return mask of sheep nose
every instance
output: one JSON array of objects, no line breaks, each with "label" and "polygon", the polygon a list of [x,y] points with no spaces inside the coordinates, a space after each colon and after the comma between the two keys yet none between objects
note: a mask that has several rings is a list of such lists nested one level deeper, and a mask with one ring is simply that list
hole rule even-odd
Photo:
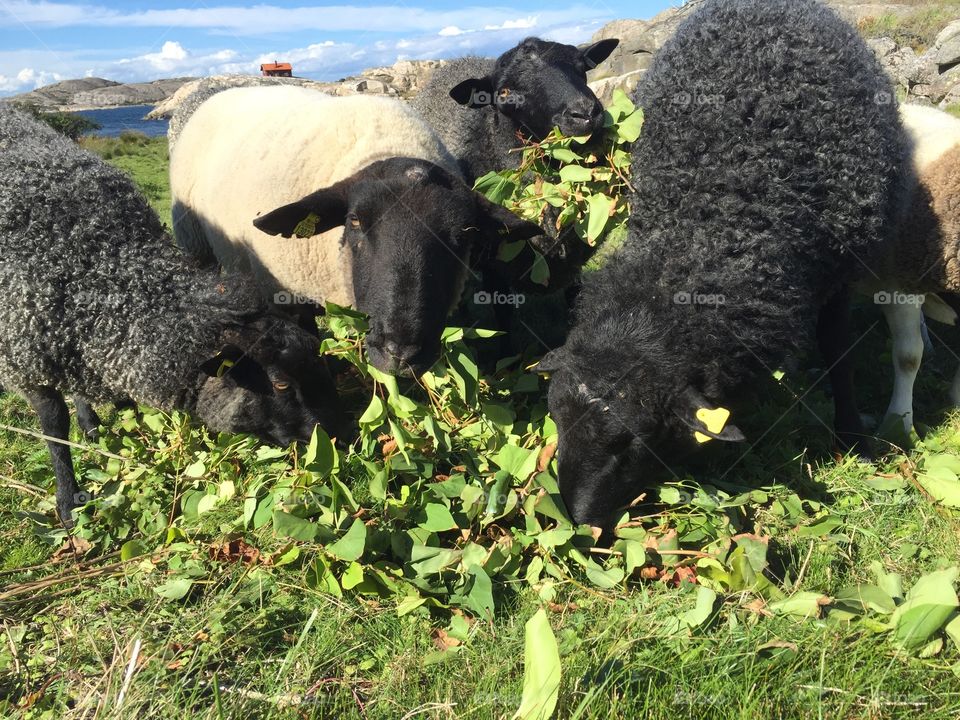
[{"label": "sheep nose", "polygon": [[404,363],[408,362],[417,355],[420,349],[417,345],[403,345],[394,340],[390,339],[384,342],[383,349],[390,357],[400,363]]},{"label": "sheep nose", "polygon": [[603,109],[599,102],[595,100],[578,103],[567,108],[560,117],[561,122],[556,123],[566,135],[584,132],[591,132],[597,130],[602,117]]}]

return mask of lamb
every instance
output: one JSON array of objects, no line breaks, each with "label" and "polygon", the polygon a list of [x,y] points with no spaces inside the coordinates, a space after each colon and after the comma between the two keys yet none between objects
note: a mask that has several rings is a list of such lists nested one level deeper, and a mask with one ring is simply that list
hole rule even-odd
[{"label": "lamb", "polygon": [[0,385],[25,397],[36,411],[51,454],[56,480],[56,508],[62,523],[71,525],[71,512],[81,498],[67,444],[70,422],[64,395],[76,396],[85,431],[99,422],[87,403],[132,399],[163,410],[180,410],[192,414],[215,431],[253,433],[268,442],[284,445],[296,440],[307,441],[317,423],[335,434],[341,423],[334,387],[318,354],[319,342],[288,319],[272,315],[266,303],[239,278],[200,268],[177,249],[156,215],[128,177],[20,111],[0,103],[0,266]]},{"label": "lamb", "polygon": [[892,87],[873,55],[853,28],[816,0],[709,0],[692,13],[660,52],[636,95],[646,114],[644,133],[631,152],[635,183],[628,239],[585,284],[566,344],[543,359],[540,369],[552,372],[548,401],[559,432],[559,486],[573,519],[606,528],[638,490],[669,469],[672,458],[707,440],[744,441],[744,434],[728,420],[727,409],[742,388],[811,348],[817,336],[835,389],[837,435],[847,446],[863,434],[852,396],[847,361],[847,287],[884,249],[901,218],[909,171],[909,147],[892,102]]},{"label": "lamb", "polygon": [[526,39],[494,60],[472,56],[457,59],[436,70],[425,87],[412,101],[413,108],[433,127],[456,158],[469,182],[492,170],[500,170],[519,166],[520,154],[512,151],[522,146],[518,134],[540,141],[556,126],[567,136],[589,135],[603,128],[603,109],[597,97],[587,85],[586,72],[605,60],[618,45],[617,39],[603,40],[584,49],[531,37]]},{"label": "lamb", "polygon": [[[914,169],[919,179],[911,196],[910,212],[894,243],[872,277],[862,283],[862,290],[871,295],[882,308],[893,336],[894,388],[882,427],[892,430],[900,428],[908,435],[913,426],[913,386],[922,358],[924,344],[921,332],[924,312],[931,314],[931,305],[939,293],[955,310],[960,308],[960,237],[960,120],[940,110],[914,105],[906,105],[901,108],[901,116],[913,142]],[[950,390],[950,400],[960,406],[960,369]],[[943,318],[953,325],[955,316]]]},{"label": "lamb", "polygon": [[[440,337],[448,311],[457,303],[474,255],[505,237],[519,239],[539,234],[540,228],[491,203],[464,185],[457,166],[437,136],[403,102],[366,96],[333,98],[309,89],[290,87],[235,88],[215,95],[202,104],[184,126],[171,156],[171,177],[175,234],[179,246],[205,261],[218,260],[225,268],[254,275],[261,292],[279,304],[300,303],[352,305],[371,316],[367,347],[370,362],[388,373],[419,374],[430,367],[439,355]],[[290,237],[306,224],[308,236],[285,241],[270,236]]]}]

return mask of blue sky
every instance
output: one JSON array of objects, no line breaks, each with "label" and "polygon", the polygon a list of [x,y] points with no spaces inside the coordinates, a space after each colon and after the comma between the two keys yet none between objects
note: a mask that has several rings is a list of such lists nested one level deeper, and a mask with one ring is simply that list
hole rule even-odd
[{"label": "blue sky", "polygon": [[316,3],[305,0],[264,0],[250,4],[228,0],[145,0],[141,2],[38,0],[0,0],[0,95],[22,92],[63,79],[96,76],[127,82],[179,76],[221,73],[256,73],[260,62],[278,59],[293,62],[298,76],[333,80],[372,66],[389,65],[399,59],[434,59],[469,54],[496,55],[530,34],[574,44],[585,41],[604,23],[615,18],[648,18],[682,0],[538,0],[509,5],[502,0],[345,0]]}]

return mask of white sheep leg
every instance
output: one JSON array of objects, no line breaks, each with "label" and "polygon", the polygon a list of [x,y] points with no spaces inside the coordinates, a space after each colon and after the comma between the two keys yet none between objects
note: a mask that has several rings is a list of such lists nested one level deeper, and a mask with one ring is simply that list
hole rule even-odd
[{"label": "white sheep leg", "polygon": [[922,360],[924,345],[922,335],[922,305],[914,303],[892,304],[882,306],[893,340],[894,388],[890,403],[885,416],[883,426],[892,428],[895,421],[900,421],[905,433],[909,434],[913,426],[913,389],[916,376]]}]

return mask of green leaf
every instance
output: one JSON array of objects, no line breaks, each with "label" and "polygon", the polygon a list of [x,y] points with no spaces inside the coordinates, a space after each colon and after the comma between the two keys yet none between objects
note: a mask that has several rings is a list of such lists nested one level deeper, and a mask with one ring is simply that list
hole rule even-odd
[{"label": "green leaf", "polygon": [[556,708],[561,678],[561,666],[558,645],[545,611],[541,609],[525,624],[524,678],[522,695],[520,707],[514,716],[514,720],[549,720]]},{"label": "green leaf", "polygon": [[126,542],[121,546],[120,557],[123,562],[143,555],[149,552],[148,546],[142,540],[131,540]]},{"label": "green leaf", "polygon": [[558,160],[563,163],[571,163],[583,159],[580,155],[567,148],[558,147],[547,150],[546,154]]},{"label": "green leaf", "polygon": [[612,209],[616,206],[616,201],[605,195],[597,193],[587,197],[587,239],[589,244],[594,245],[602,234],[609,220]]},{"label": "green leaf", "polygon": [[273,524],[275,532],[279,535],[302,541],[311,541],[316,538],[317,530],[316,524],[310,521],[277,509],[273,511]]},{"label": "green leaf", "polygon": [[960,458],[944,454],[929,456],[924,463],[924,471],[916,474],[917,482],[938,502],[949,507],[960,508],[960,478],[958,478],[958,469],[960,469]]},{"label": "green leaf", "polygon": [[474,564],[468,568],[467,573],[471,579],[470,589],[466,596],[467,606],[479,616],[488,620],[492,619],[495,608],[490,577],[481,566]]},{"label": "green leaf", "polygon": [[382,424],[386,416],[386,407],[382,399],[376,394],[374,394],[368,406],[359,419],[359,424],[364,431],[368,433],[372,432]]},{"label": "green leaf", "polygon": [[474,190],[486,196],[488,200],[496,204],[503,205],[514,195],[517,189],[517,184],[503,175],[492,171],[475,180]]},{"label": "green leaf", "polygon": [[527,241],[523,239],[519,240],[513,241],[502,240],[500,244],[497,255],[497,259],[502,262],[508,263],[514,260],[522,251],[526,245]]},{"label": "green leaf", "polygon": [[171,578],[161,585],[154,588],[154,592],[161,597],[171,601],[181,599],[189,593],[193,583],[190,578]]},{"label": "green leaf", "polygon": [[921,577],[909,591],[904,602],[898,606],[891,617],[891,623],[894,629],[894,637],[899,644],[908,649],[917,649],[926,644],[938,630],[942,628],[960,605],[954,586],[960,572],[957,566],[933,572]]},{"label": "green leaf", "polygon": [[768,609],[775,614],[803,617],[819,617],[823,607],[830,602],[830,598],[819,593],[803,591],[795,594],[786,599],[768,604]]},{"label": "green leaf", "polygon": [[522,484],[536,469],[538,451],[530,450],[511,444],[504,446],[492,459],[501,469],[506,471]]},{"label": "green leaf", "polygon": [[308,471],[317,475],[321,478],[326,478],[336,466],[338,458],[334,445],[327,433],[317,424],[314,429],[304,457],[304,468]]},{"label": "green leaf", "polygon": [[337,541],[326,547],[327,552],[337,558],[348,562],[359,560],[364,551],[367,535],[366,525],[359,518],[354,520],[347,532]]},{"label": "green leaf", "polygon": [[568,182],[589,182],[592,178],[592,171],[588,168],[578,165],[567,165],[562,167],[559,173],[561,180]]},{"label": "green leaf", "polygon": [[713,590],[701,585],[698,587],[695,607],[681,615],[681,620],[687,627],[694,628],[702,626],[713,616],[717,595]]},{"label": "green leaf", "polygon": [[438,503],[429,503],[423,508],[427,519],[419,524],[420,527],[431,532],[441,532],[457,528],[457,524],[449,510],[445,505]]},{"label": "green leaf", "polygon": [[630,143],[635,142],[640,136],[644,119],[644,115],[642,110],[636,110],[619,122],[617,128],[617,135],[619,140]]},{"label": "green leaf", "polygon": [[531,281],[544,287],[548,286],[550,275],[549,264],[541,253],[534,249],[534,259],[530,275]]}]

